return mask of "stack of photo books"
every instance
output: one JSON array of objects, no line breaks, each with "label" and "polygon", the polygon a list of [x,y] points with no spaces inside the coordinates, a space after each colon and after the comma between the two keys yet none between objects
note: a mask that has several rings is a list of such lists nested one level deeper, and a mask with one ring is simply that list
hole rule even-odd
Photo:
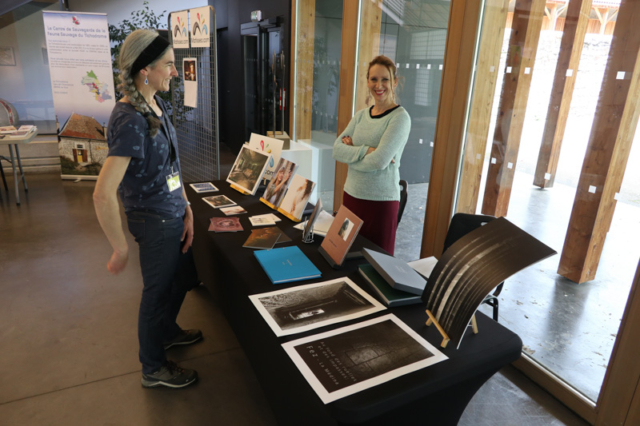
[{"label": "stack of photo books", "polygon": [[369,284],[372,289],[386,305],[390,307],[419,303],[421,302],[421,296],[426,285],[426,279],[405,262],[392,256],[387,255],[367,249],[363,249],[364,256],[371,264],[364,264],[359,266],[359,272]]}]

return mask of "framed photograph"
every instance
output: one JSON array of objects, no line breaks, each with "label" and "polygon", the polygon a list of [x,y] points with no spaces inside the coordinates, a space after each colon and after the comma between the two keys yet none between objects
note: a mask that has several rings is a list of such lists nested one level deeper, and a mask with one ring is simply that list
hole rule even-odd
[{"label": "framed photograph", "polygon": [[234,201],[223,195],[214,196],[204,197],[203,200],[210,205],[215,208],[227,207],[237,205]]},{"label": "framed photograph", "polygon": [[209,182],[205,182],[203,183],[193,183],[189,185],[194,189],[194,191],[197,193],[218,192],[218,188],[213,185],[213,184]]},{"label": "framed photograph", "polygon": [[319,249],[320,252],[323,256],[332,266],[337,265],[342,265],[364,221],[358,217],[343,205],[339,209]]},{"label": "framed photograph", "polygon": [[315,183],[299,175],[295,175],[278,209],[278,211],[284,214],[291,219],[295,221],[300,221],[307,203],[315,187]]},{"label": "framed photograph", "polygon": [[0,66],[16,66],[16,62],[13,47],[0,47]]},{"label": "framed photograph", "polygon": [[272,154],[270,154],[249,148],[247,145],[243,145],[234,163],[227,179],[227,182],[239,188],[244,192],[255,195],[261,180],[268,166]]},{"label": "framed photograph", "polygon": [[372,387],[448,359],[445,355],[392,314],[390,314],[341,328],[291,341],[282,345],[307,381],[325,404]]},{"label": "framed photograph", "polygon": [[386,309],[385,307],[349,279],[345,277],[324,282],[295,287],[277,291],[249,296],[252,301],[265,320],[277,336],[283,336],[303,332],[324,326],[357,318]]}]

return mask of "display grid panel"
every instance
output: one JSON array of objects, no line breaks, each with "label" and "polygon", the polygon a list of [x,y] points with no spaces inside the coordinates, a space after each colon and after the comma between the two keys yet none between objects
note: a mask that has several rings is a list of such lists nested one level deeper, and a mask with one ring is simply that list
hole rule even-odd
[{"label": "display grid panel", "polygon": [[[214,8],[209,6],[210,16],[209,47],[190,47],[186,49],[174,48],[175,64],[179,77],[172,80],[171,87],[173,112],[172,119],[177,135],[183,179],[184,183],[220,180],[219,145],[219,136],[217,82],[216,21]],[[197,108],[192,108],[184,105],[184,77],[183,62],[184,58],[197,58],[198,83],[197,96]],[[173,33],[169,30],[169,40],[173,42]],[[171,28],[170,13],[168,19],[168,28]]]}]

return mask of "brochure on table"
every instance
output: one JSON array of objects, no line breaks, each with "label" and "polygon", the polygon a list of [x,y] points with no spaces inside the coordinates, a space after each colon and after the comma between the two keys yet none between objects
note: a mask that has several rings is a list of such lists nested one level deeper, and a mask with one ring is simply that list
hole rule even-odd
[{"label": "brochure on table", "polygon": [[346,277],[324,282],[299,286],[277,291],[249,296],[255,306],[277,336],[281,336],[299,333],[328,325],[362,317],[385,309],[385,307]]}]

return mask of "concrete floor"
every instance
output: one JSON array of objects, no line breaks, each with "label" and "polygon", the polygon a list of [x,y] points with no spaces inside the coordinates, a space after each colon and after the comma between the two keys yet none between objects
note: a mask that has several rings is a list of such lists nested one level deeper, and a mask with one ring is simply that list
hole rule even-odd
[{"label": "concrete floor", "polygon": [[[91,197],[94,183],[61,181],[57,175],[28,175],[29,193],[21,194],[22,206],[15,206],[11,179],[9,196],[3,191],[0,210],[0,339],[3,343],[0,357],[0,425],[271,425],[276,423],[262,391],[236,339],[218,307],[218,302],[202,287],[187,295],[179,320],[184,327],[196,327],[203,330],[205,338],[201,343],[185,348],[171,349],[170,356],[188,367],[198,369],[201,379],[196,385],[183,390],[143,389],[140,385],[140,368],[137,358],[136,320],[141,284],[136,244],[130,239],[131,254],[128,267],[120,276],[110,276],[105,269],[111,250],[96,220]],[[461,420],[460,425],[587,425],[583,421],[510,366],[494,376],[475,396]]]}]

